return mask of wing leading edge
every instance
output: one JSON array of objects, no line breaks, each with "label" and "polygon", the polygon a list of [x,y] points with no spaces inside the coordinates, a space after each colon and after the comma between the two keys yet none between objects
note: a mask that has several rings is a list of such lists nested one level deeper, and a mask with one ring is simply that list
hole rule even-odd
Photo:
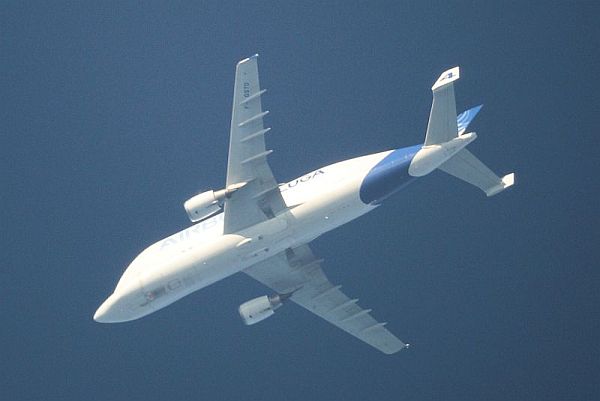
[{"label": "wing leading edge", "polygon": [[254,265],[243,272],[281,294],[292,293],[291,300],[311,312],[386,354],[393,354],[408,346],[384,327],[387,323],[379,323],[370,315],[371,309],[362,309],[357,303],[359,299],[351,299],[340,290],[340,285],[333,286],[321,268],[321,260],[315,257],[308,245],[304,245],[297,248],[287,250],[264,261]]},{"label": "wing leading edge", "polygon": [[231,188],[240,187],[225,203],[224,228],[225,234],[232,233],[269,219],[285,208],[285,204],[278,189],[278,185],[267,161],[267,156],[273,151],[266,149],[264,136],[271,128],[264,128],[263,119],[269,112],[262,110],[261,97],[267,90],[260,88],[257,59],[258,55],[239,61],[236,68],[231,125],[226,187]]}]

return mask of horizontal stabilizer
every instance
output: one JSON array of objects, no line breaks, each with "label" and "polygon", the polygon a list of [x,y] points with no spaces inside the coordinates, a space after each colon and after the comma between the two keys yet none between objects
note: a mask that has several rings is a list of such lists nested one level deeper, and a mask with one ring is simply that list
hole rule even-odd
[{"label": "horizontal stabilizer", "polygon": [[479,105],[463,112],[457,116],[458,135],[462,135],[476,116],[483,106],[484,105]]},{"label": "horizontal stabilizer", "polygon": [[515,176],[514,172],[501,178],[494,173],[483,163],[467,149],[462,149],[453,157],[441,165],[439,169],[479,188],[486,193],[488,197],[492,196],[500,192],[514,184]]}]

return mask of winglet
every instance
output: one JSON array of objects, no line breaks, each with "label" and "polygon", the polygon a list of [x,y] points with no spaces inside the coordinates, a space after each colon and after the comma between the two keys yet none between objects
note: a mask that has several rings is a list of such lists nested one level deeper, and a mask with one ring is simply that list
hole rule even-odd
[{"label": "winglet", "polygon": [[441,75],[432,87],[432,91],[435,91],[455,81],[460,78],[460,70],[458,66],[444,72]]}]

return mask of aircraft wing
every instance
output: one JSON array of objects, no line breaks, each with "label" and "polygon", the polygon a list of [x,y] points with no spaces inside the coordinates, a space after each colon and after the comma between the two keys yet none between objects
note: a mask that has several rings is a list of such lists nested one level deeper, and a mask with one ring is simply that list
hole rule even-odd
[{"label": "aircraft wing", "polygon": [[248,275],[269,287],[280,294],[292,293],[290,299],[299,305],[370,345],[387,354],[393,354],[408,346],[391,333],[384,327],[386,323],[379,323],[370,315],[371,309],[363,309],[357,304],[358,300],[347,297],[340,289],[340,285],[333,286],[321,268],[321,261],[315,257],[308,245],[304,245],[297,248],[287,250],[264,261],[254,265],[243,271]]},{"label": "aircraft wing", "polygon": [[224,211],[224,234],[232,233],[271,218],[286,207],[279,191],[277,182],[274,177],[266,158],[273,150],[266,150],[264,136],[271,128],[264,128],[263,119],[269,112],[262,110],[261,97],[266,91],[260,89],[257,60],[258,55],[239,61],[236,68],[227,173],[226,188],[241,188],[234,192],[231,197],[225,200]]}]

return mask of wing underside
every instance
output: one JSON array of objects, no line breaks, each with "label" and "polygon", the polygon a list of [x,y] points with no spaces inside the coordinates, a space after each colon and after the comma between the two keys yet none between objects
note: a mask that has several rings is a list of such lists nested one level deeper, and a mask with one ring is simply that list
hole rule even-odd
[{"label": "wing underside", "polygon": [[307,245],[287,250],[243,271],[253,278],[281,294],[292,293],[291,300],[304,308],[370,345],[387,354],[395,353],[408,346],[400,340],[384,327],[387,323],[379,323],[370,314],[371,310],[361,308],[357,303],[359,299],[351,299],[342,292],[339,285],[334,286],[329,280],[321,268],[321,260],[317,259]]},{"label": "wing underside", "polygon": [[225,234],[235,232],[268,219],[285,208],[285,204],[278,189],[278,185],[268,164],[267,157],[272,151],[266,149],[264,136],[271,128],[264,128],[263,117],[269,113],[262,110],[261,96],[267,91],[260,88],[257,59],[256,55],[238,62],[236,69],[232,114],[226,186],[229,188],[242,186],[225,203],[224,229]]},{"label": "wing underside", "polygon": [[[256,55],[238,62],[236,70],[226,188],[236,188],[231,197],[225,200],[224,221],[224,234],[233,233],[271,218],[286,208],[277,184],[266,158],[272,151],[266,149],[264,136],[270,129],[264,127],[263,119],[269,112],[262,110],[261,97],[266,91],[260,88]],[[370,314],[371,310],[359,307],[356,299],[350,299],[336,286],[332,285],[321,268],[321,261],[314,256],[307,244],[276,255],[245,270],[247,274],[280,294],[292,293],[290,300],[388,355],[394,353],[407,346],[384,327],[386,323],[379,323]]]}]

